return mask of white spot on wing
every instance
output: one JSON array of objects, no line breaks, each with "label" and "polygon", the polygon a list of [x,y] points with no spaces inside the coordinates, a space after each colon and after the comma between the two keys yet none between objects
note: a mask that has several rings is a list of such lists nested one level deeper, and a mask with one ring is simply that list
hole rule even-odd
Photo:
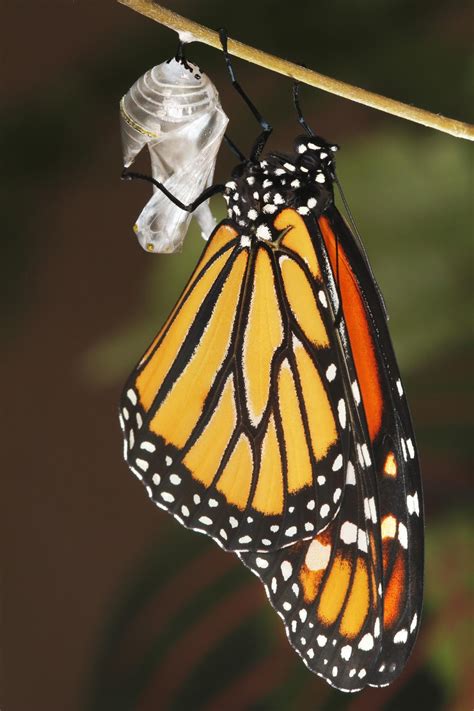
[{"label": "white spot on wing", "polygon": [[395,537],[397,528],[397,522],[395,517],[391,515],[386,515],[383,520],[381,527],[381,536],[383,540],[388,539],[392,539]]},{"label": "white spot on wing", "polygon": [[268,225],[265,224],[261,224],[257,227],[256,231],[256,235],[259,239],[263,240],[268,241],[272,239],[272,233]]},{"label": "white spot on wing", "polygon": [[317,571],[326,569],[330,559],[331,551],[331,545],[324,545],[316,538],[310,542],[305,559],[305,564],[310,570]]},{"label": "white spot on wing", "polygon": [[142,441],[140,445],[140,448],[151,453],[155,452],[156,448],[154,444],[150,442],[146,441]]},{"label": "white spot on wing", "polygon": [[340,652],[341,658],[342,658],[347,661],[350,657],[352,653],[352,649],[351,645],[345,645],[345,646],[341,648]]},{"label": "white spot on wing", "polygon": [[404,461],[406,462],[408,458],[407,455],[407,450],[405,441],[402,437],[400,441],[401,443],[402,450]]},{"label": "white spot on wing", "polygon": [[408,631],[404,628],[400,630],[395,634],[393,639],[394,643],[399,644],[403,644],[407,641],[408,637]]},{"label": "white spot on wing", "polygon": [[358,645],[359,649],[363,650],[364,651],[370,651],[374,646],[374,641],[373,637],[371,633],[366,633],[361,639]]},{"label": "white spot on wing", "polygon": [[344,399],[341,398],[338,403],[337,410],[338,408],[338,416],[340,424],[343,429],[346,427],[346,407]]},{"label": "white spot on wing", "polygon": [[367,536],[366,532],[362,529],[359,528],[358,533],[358,548],[363,552],[367,553],[368,549]]},{"label": "white spot on wing", "polygon": [[330,508],[328,504],[323,504],[320,509],[320,515],[323,519],[324,518],[329,514]]},{"label": "white spot on wing", "polygon": [[358,531],[357,526],[353,523],[349,521],[345,521],[342,525],[340,531],[340,536],[343,542],[347,544],[351,544],[357,541],[357,537]]},{"label": "white spot on wing", "polygon": [[407,508],[410,515],[414,514],[419,515],[419,506],[418,495],[416,491],[415,494],[411,495],[407,495],[406,499],[407,501]]},{"label": "white spot on wing", "polygon": [[400,521],[398,528],[398,536],[400,543],[404,549],[408,549],[408,532],[406,526],[402,523]]},{"label": "white spot on wing", "polygon": [[129,389],[127,392],[127,396],[131,403],[135,406],[137,403],[137,396],[133,389]]},{"label": "white spot on wing", "polygon": [[362,446],[362,452],[364,460],[366,466],[370,466],[371,464],[371,459],[369,451],[367,445],[364,443]]},{"label": "white spot on wing", "polygon": [[377,638],[380,636],[381,627],[380,626],[380,620],[378,616],[375,621],[374,628],[374,637]]},{"label": "white spot on wing", "polygon": [[356,484],[355,471],[353,464],[349,461],[348,463],[346,475],[346,484],[350,485],[354,485]]},{"label": "white spot on wing", "polygon": [[352,391],[355,403],[358,405],[360,404],[361,400],[360,392],[359,387],[357,381],[353,381],[352,386]]}]

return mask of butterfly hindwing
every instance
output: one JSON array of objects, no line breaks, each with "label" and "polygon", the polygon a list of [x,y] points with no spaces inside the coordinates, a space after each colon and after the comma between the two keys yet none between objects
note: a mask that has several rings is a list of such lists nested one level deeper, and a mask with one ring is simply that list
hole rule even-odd
[{"label": "butterfly hindwing", "polygon": [[348,691],[357,691],[364,687],[380,651],[382,627],[382,599],[377,584],[380,574],[380,547],[377,538],[377,511],[373,479],[364,460],[359,460],[355,439],[352,440],[341,507],[338,515],[327,528],[312,539],[300,542],[276,552],[240,553],[239,557],[263,582],[270,602],[282,619],[290,642],[308,667],[336,687]]}]

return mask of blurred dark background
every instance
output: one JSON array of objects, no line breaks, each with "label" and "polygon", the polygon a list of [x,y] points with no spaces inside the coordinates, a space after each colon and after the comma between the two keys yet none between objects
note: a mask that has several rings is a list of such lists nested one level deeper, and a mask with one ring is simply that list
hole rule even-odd
[{"label": "blurred dark background", "polygon": [[[3,322],[7,325],[3,396],[5,454],[2,502],[1,706],[7,711],[113,711],[256,709],[260,710],[471,709],[474,701],[472,664],[472,526],[468,501],[472,437],[472,211],[472,145],[308,88],[301,93],[306,116],[316,131],[342,145],[337,169],[388,304],[393,338],[413,414],[424,475],[427,535],[426,602],[420,637],[404,674],[390,687],[349,696],[333,690],[307,670],[286,643],[281,623],[266,601],[262,586],[236,559],[202,537],[186,531],[151,504],[122,461],[117,403],[122,383],[164,319],[203,246],[193,227],[182,255],[149,256],[135,243],[131,227],[150,193],[147,185],[120,183],[121,153],[118,118],[119,98],[144,71],[175,53],[176,35],[114,2],[46,0],[29,3],[4,0],[0,9],[2,84],[0,129]],[[472,9],[467,2],[366,0],[219,3],[179,0],[171,8],[212,27],[226,26],[231,36],[346,81],[443,114],[472,122]],[[287,150],[299,130],[292,111],[289,80],[236,60],[240,81],[275,127],[269,147]],[[222,56],[210,48],[195,44],[187,52],[217,83],[235,141],[247,150],[257,126],[227,82]],[[234,162],[224,147],[216,176],[223,180]],[[224,214],[221,200],[214,200],[215,214]]]}]

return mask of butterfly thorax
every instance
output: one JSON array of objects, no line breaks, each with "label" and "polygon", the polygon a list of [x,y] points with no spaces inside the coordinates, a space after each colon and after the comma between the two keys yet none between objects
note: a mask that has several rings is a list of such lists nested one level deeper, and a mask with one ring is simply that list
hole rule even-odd
[{"label": "butterfly thorax", "polygon": [[287,155],[276,153],[270,154],[263,160],[255,163],[249,162],[241,164],[234,170],[231,181],[226,183],[224,195],[228,208],[228,217],[236,223],[243,237],[267,241],[278,240],[279,233],[273,226],[273,216],[285,207],[292,208],[302,215],[313,214],[317,219],[333,201],[334,155],[339,147],[327,143],[323,138],[315,137],[299,137],[295,142],[295,151],[293,155]]}]

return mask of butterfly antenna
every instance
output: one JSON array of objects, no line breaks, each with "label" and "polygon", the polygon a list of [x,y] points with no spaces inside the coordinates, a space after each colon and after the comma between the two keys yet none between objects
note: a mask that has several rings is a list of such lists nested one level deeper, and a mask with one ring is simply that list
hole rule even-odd
[{"label": "butterfly antenna", "polygon": [[228,36],[227,31],[223,28],[219,28],[219,35],[224,55],[227,68],[233,87],[239,94],[250,110],[262,129],[262,131],[257,138],[251,152],[250,160],[254,162],[258,160],[273,129],[269,122],[262,116],[254,104],[242,88],[236,78],[231,59],[228,50]]}]

